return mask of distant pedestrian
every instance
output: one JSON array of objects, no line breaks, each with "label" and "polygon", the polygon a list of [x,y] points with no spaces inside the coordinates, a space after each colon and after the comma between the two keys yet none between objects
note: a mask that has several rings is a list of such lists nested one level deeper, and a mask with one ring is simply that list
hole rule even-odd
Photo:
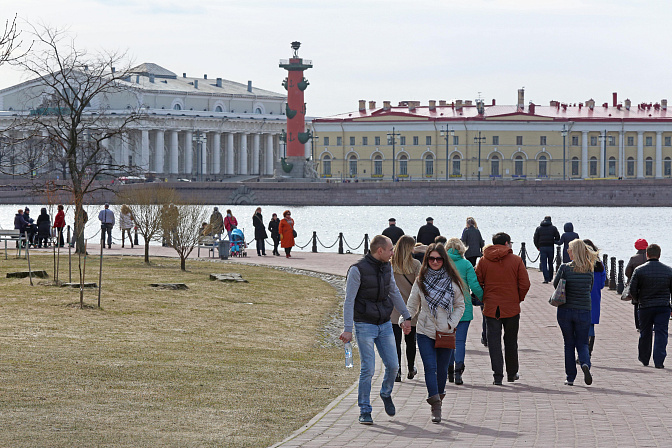
[{"label": "distant pedestrian", "polygon": [[129,206],[125,204],[121,205],[119,221],[121,232],[121,239],[122,243],[121,247],[124,248],[125,240],[125,236],[127,233],[131,248],[134,247],[132,238],[131,231],[134,225],[134,219],[131,210]]},{"label": "distant pedestrian", "polygon": [[556,274],[553,284],[556,289],[561,279],[565,280],[566,303],[557,307],[557,320],[563,335],[564,345],[564,355],[566,379],[565,384],[569,386],[573,386],[577,371],[574,354],[578,353],[579,363],[584,374],[584,381],[586,385],[591,385],[593,380],[590,372],[591,362],[589,348],[589,336],[591,317],[591,294],[594,278],[593,271],[598,255],[581,240],[577,239],[569,243],[568,251],[571,261],[561,265]]},{"label": "distant pedestrian", "polygon": [[[506,361],[507,380],[512,383],[519,378],[518,344],[517,343],[521,309],[520,304],[524,299],[530,287],[529,277],[522,259],[518,256],[513,254],[511,238],[508,234],[501,232],[494,235],[492,239],[493,244],[484,248],[483,257],[476,266],[477,277],[483,289],[484,314],[487,322],[487,341],[495,385],[502,385],[504,364]],[[504,332],[504,343],[505,357],[502,356],[502,328]]]},{"label": "distant pedestrian", "polygon": [[416,241],[425,245],[433,244],[436,237],[441,235],[441,234],[438,228],[434,226],[432,217],[428,217],[426,220],[426,224],[420,227],[417,236]]},{"label": "distant pedestrian", "polygon": [[467,248],[466,252],[464,254],[464,258],[467,259],[475,268],[478,258],[482,256],[482,249],[485,243],[475,221],[474,217],[468,217],[466,221],[466,225],[462,233],[461,240]]},{"label": "distant pedestrian", "polygon": [[546,216],[539,226],[536,228],[533,239],[535,247],[540,251],[540,257],[541,267],[544,279],[543,283],[548,283],[552,280],[553,270],[554,248],[555,244],[559,241],[560,237],[559,233],[556,227],[552,224],[550,216]]},{"label": "distant pedestrian", "polygon": [[286,258],[291,258],[291,250],[295,243],[295,237],[296,233],[294,227],[295,222],[291,217],[291,213],[288,209],[283,212],[283,218],[279,224],[279,231],[281,242],[281,247],[285,250]]},{"label": "distant pedestrian", "polygon": [[38,248],[41,248],[44,243],[44,247],[48,247],[50,241],[51,235],[51,219],[48,213],[46,208],[41,208],[41,212],[37,219],[37,232],[36,243]]},{"label": "distant pedestrian", "polygon": [[265,249],[265,239],[268,237],[263,220],[262,211],[261,207],[257,207],[253,216],[252,220],[255,232],[255,242],[257,254],[259,256],[266,256]]},{"label": "distant pedestrian", "polygon": [[592,354],[594,347],[595,339],[596,335],[595,330],[595,325],[599,324],[601,309],[601,291],[606,285],[607,279],[605,265],[599,260],[599,250],[590,239],[584,239],[583,242],[592,250],[598,254],[597,259],[595,263],[593,272],[594,276],[593,284],[591,292],[591,322],[588,341],[589,345],[589,354],[592,360]]},{"label": "distant pedestrian", "polygon": [[115,221],[114,212],[109,209],[109,203],[104,203],[104,209],[99,212],[98,218],[101,223],[101,245],[104,246],[105,244],[105,236],[107,233],[107,241],[108,249],[111,249],[112,239],[112,230],[114,227]]},{"label": "distant pedestrian", "polygon": [[273,255],[278,256],[280,255],[278,251],[278,247],[280,243],[280,238],[279,229],[280,219],[278,218],[276,213],[273,213],[268,225],[268,229],[271,233],[271,237],[274,243]]},{"label": "distant pedestrian", "polygon": [[670,315],[670,299],[672,291],[672,268],[660,262],[661,248],[656,244],[650,244],[646,250],[647,262],[635,269],[631,279],[630,292],[634,299],[638,301],[639,305],[640,334],[638,348],[638,359],[646,367],[649,363],[652,351],[652,338],[655,333],[655,339],[653,343],[653,356],[654,366],[660,369],[664,368],[668,338],[668,331]]},{"label": "distant pedestrian", "polygon": [[24,208],[23,217],[26,222],[25,232],[28,243],[32,246],[35,246],[35,236],[37,233],[37,226],[34,222],[34,219],[29,216],[30,209],[26,206]]},{"label": "distant pedestrian", "polygon": [[556,244],[559,245],[563,245],[563,263],[568,263],[571,261],[567,251],[569,243],[575,239],[578,239],[579,237],[578,233],[574,232],[573,226],[574,225],[570,222],[564,224],[564,232]]},{"label": "distant pedestrian", "polygon": [[60,203],[57,208],[58,210],[54,220],[53,227],[56,229],[58,241],[58,247],[64,247],[64,239],[63,235],[64,229],[66,225],[65,220],[64,206]]},{"label": "distant pedestrian", "polygon": [[386,236],[391,239],[393,245],[397,245],[396,244],[400,237],[404,235],[404,231],[400,228],[396,226],[396,219],[391,217],[388,221],[389,226],[382,233],[382,235]]},{"label": "distant pedestrian", "polygon": [[218,238],[216,239],[221,239],[221,235],[224,230],[224,220],[222,214],[219,212],[218,207],[214,207],[213,211],[210,217],[210,223],[212,230],[212,236]]},{"label": "distant pedestrian", "polygon": [[21,238],[25,238],[25,234],[26,228],[28,224],[25,220],[24,218],[23,209],[18,209],[18,211],[14,219],[14,229],[19,230]]},{"label": "distant pedestrian", "polygon": [[[627,279],[627,283],[629,284],[635,268],[647,262],[646,253],[646,248],[648,247],[648,243],[646,239],[637,239],[634,246],[637,251],[636,255],[631,257],[625,269],[625,275]],[[640,325],[638,305],[634,299],[633,299],[632,303],[634,307],[634,322],[637,331],[640,331],[641,326]]]},{"label": "distant pedestrian", "polygon": [[233,229],[237,228],[238,223],[236,218],[233,215],[231,210],[227,209],[226,213],[227,213],[225,218],[224,219],[224,227],[227,232],[229,241],[231,241],[231,233]]}]

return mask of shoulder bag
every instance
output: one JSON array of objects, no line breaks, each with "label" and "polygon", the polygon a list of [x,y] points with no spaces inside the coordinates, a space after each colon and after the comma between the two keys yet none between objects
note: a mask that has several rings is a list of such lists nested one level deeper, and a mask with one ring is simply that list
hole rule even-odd
[{"label": "shoulder bag", "polygon": [[[449,333],[443,332],[437,330],[435,336],[435,348],[455,349],[456,346],[455,331]],[[438,326],[435,319],[433,317],[436,328],[438,328]]]},{"label": "shoulder bag", "polygon": [[626,301],[631,301],[631,303],[636,304],[637,302],[630,293],[630,283],[627,283],[625,286],[621,295],[621,300]]},{"label": "shoulder bag", "polygon": [[[551,296],[549,300],[550,304],[557,307],[566,304],[566,279],[561,278],[555,290]],[[560,267],[563,269],[562,275],[564,276],[564,267]]]}]

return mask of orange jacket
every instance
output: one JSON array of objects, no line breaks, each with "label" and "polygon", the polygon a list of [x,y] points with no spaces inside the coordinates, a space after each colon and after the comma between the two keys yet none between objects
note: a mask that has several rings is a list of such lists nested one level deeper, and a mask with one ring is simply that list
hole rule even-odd
[{"label": "orange jacket", "polygon": [[294,246],[295,244],[293,233],[294,224],[294,220],[290,218],[291,223],[285,218],[281,218],[279,226],[279,231],[281,239],[281,248],[289,248]]},{"label": "orange jacket", "polygon": [[499,317],[503,318],[512,317],[520,313],[520,304],[524,299],[530,287],[529,276],[521,258],[513,254],[512,249],[507,246],[499,245],[492,245],[484,248],[483,255],[476,268],[477,279],[483,288],[484,315],[490,317]]}]

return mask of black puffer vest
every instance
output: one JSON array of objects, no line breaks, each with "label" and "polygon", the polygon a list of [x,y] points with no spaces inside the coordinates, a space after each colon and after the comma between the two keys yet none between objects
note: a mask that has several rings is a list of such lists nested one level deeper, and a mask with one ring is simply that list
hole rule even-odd
[{"label": "black puffer vest", "polygon": [[390,262],[383,263],[375,258],[370,254],[368,254],[357,263],[353,265],[357,267],[360,273],[360,286],[355,299],[354,310],[354,321],[367,323],[376,325],[380,325],[390,320],[390,317],[394,307],[389,295],[392,271]]}]

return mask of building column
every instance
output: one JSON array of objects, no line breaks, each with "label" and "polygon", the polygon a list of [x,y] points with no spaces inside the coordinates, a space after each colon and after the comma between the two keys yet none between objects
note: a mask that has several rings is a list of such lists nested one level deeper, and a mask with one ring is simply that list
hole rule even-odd
[{"label": "building column", "polygon": [[582,160],[581,158],[582,166],[582,178],[585,179],[589,177],[589,173],[588,150],[588,131],[582,131]]},{"label": "building column", "polygon": [[620,130],[619,135],[619,150],[618,155],[619,160],[618,167],[618,175],[621,179],[625,177],[625,132]]},{"label": "building column", "polygon": [[125,132],[121,136],[121,161],[120,166],[127,168],[129,164],[129,158],[128,160],[129,154],[129,134]]},{"label": "building column", "polygon": [[234,134],[229,132],[227,134],[226,157],[226,167],[225,174],[230,175],[234,175]]},{"label": "building column", "polygon": [[170,131],[170,135],[171,139],[170,144],[170,171],[169,169],[170,174],[177,174],[179,167],[179,146],[178,131]]},{"label": "building column", "polygon": [[267,134],[266,139],[266,147],[265,166],[266,164],[265,174],[269,175],[273,175],[274,165],[274,156],[273,141],[274,139],[273,134]]},{"label": "building column", "polygon": [[250,133],[240,133],[240,147],[239,158],[240,156],[239,165],[239,174],[244,175],[248,174],[248,159],[247,138]]},{"label": "building column", "polygon": [[185,147],[184,156],[184,173],[189,177],[193,174],[193,131],[185,131],[185,142],[184,149]]},{"label": "building column", "polygon": [[662,131],[656,131],[656,141],[655,164],[655,178],[662,178],[663,169],[662,152]]},{"label": "building column", "polygon": [[200,147],[200,158],[201,162],[200,171],[202,175],[206,175],[209,173],[208,166],[208,157],[207,159],[208,151],[208,144],[207,133],[203,133],[202,136],[206,138],[201,138]]},{"label": "building column", "polygon": [[156,130],[155,158],[154,170],[157,174],[164,172],[164,161],[165,143],[164,130]]},{"label": "building column", "polygon": [[[608,134],[605,129],[604,139],[601,143],[599,152],[600,154],[599,158],[600,164],[598,177],[605,177],[606,157],[606,153],[605,149],[608,143]],[[598,140],[599,142],[599,137]]]},{"label": "building column", "polygon": [[644,178],[644,167],[643,144],[643,131],[638,131],[637,134],[637,178]]},{"label": "building column", "polygon": [[214,132],[212,140],[212,174],[219,175],[221,170],[221,134],[218,132]]},{"label": "building column", "polygon": [[149,147],[150,143],[149,138],[149,130],[143,129],[141,132],[141,143],[140,160],[136,164],[144,171],[149,171],[149,153],[150,149]]},{"label": "building column", "polygon": [[253,136],[253,147],[252,174],[260,175],[260,134],[256,132]]},{"label": "building column", "polygon": [[312,147],[313,141],[314,140],[310,139],[304,144],[304,156],[307,160],[308,159],[311,157],[312,153]]}]

